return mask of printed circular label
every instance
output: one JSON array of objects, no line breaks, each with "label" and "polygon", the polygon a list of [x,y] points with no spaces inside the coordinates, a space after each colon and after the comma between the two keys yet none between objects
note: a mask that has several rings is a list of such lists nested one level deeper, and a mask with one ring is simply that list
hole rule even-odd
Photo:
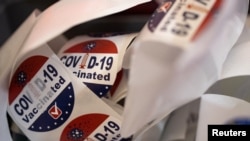
[{"label": "printed circular label", "polygon": [[90,114],[87,114],[79,117],[75,119],[68,124],[63,131],[61,135],[60,141],[120,141],[121,137],[120,132],[120,121],[114,118],[104,114],[94,113]]},{"label": "printed circular label", "polygon": [[33,56],[28,58],[19,65],[14,74],[11,80],[9,91],[9,107],[11,114],[17,122],[17,124],[23,126],[29,130],[33,131],[42,132],[50,131],[59,127],[68,119],[72,112],[74,105],[74,100],[75,98],[73,86],[69,77],[65,73],[63,68],[55,60],[48,58],[44,56]]},{"label": "printed circular label", "polygon": [[156,35],[160,37],[164,37],[165,41],[170,45],[182,47],[186,47],[188,43],[192,42],[205,27],[210,20],[211,16],[215,13],[212,13],[221,5],[221,0],[211,0],[207,1],[193,0],[169,0],[160,5],[152,15],[149,20],[147,24],[148,30]]},{"label": "printed circular label", "polygon": [[175,2],[177,0],[168,0],[168,1],[163,3],[159,8],[157,8],[150,18],[148,23],[147,26],[148,24],[148,28],[151,32],[155,32],[154,31],[158,26],[160,22],[161,22],[164,17],[168,12],[172,6]]},{"label": "printed circular label", "polygon": [[75,75],[91,90],[98,96],[101,97],[105,96],[113,84],[115,80],[117,72],[118,62],[118,51],[116,46],[112,41],[108,40],[101,39],[99,40],[92,40],[83,42],[75,45],[66,49],[63,53],[59,55],[61,60],[65,65],[67,67],[72,70]]}]

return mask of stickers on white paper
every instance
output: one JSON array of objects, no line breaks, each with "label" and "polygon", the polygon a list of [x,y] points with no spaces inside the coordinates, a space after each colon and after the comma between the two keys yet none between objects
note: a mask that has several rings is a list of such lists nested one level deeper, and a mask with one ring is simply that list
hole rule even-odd
[{"label": "stickers on white paper", "polygon": [[60,141],[81,141],[85,140],[90,141],[120,141],[121,137],[120,132],[120,125],[121,125],[120,121],[112,117],[104,114],[100,114],[94,113],[93,114],[89,114],[81,116],[73,120],[67,125],[63,131],[61,136]]},{"label": "stickers on white paper", "polygon": [[83,42],[73,46],[69,48],[64,51],[62,56],[60,56],[61,61],[65,64],[66,67],[70,68],[73,72],[79,79],[83,80],[84,84],[96,94],[100,97],[104,96],[108,91],[112,85],[115,79],[117,70],[118,52],[116,45],[112,42],[108,40],[92,40],[84,42]]},{"label": "stickers on white paper", "polygon": [[207,22],[208,19],[209,21],[209,16],[213,10],[213,9],[221,5],[221,0],[208,0],[210,1],[204,0],[168,0],[162,4],[154,13],[149,20],[147,25],[149,30],[155,34],[165,38],[168,42],[169,44],[178,46],[182,47],[186,43],[188,43],[192,41]]},{"label": "stickers on white paper", "polygon": [[42,132],[50,131],[59,127],[69,118],[73,109],[75,96],[74,88],[72,84],[71,80],[58,63],[54,60],[45,56],[40,56],[38,55],[30,57],[23,61],[15,71],[10,83],[9,92],[9,107],[10,111],[17,121],[23,126],[31,131]]},{"label": "stickers on white paper", "polygon": [[127,47],[135,36],[137,34],[127,34],[129,35],[124,35],[108,37],[94,37],[84,36],[76,37],[63,46],[61,50],[59,51],[58,55],[60,59],[66,67],[70,69],[79,80],[83,82],[87,87],[99,97],[107,96],[107,94],[115,82],[118,73],[121,69],[122,63],[123,58]]},{"label": "stickers on white paper", "polygon": [[[43,46],[26,54],[26,55],[19,59],[14,68],[13,74],[11,78],[9,89],[9,103],[8,112],[13,120],[30,140],[48,140],[73,141],[77,138],[83,140],[94,137],[100,140],[104,138],[118,140],[121,138],[120,134],[121,116],[104,102],[99,98],[80,81],[74,76],[70,70],[66,68],[60,60],[47,46]],[[112,134],[105,136],[104,131],[109,130]],[[67,135],[67,139],[63,137]],[[84,123],[84,130],[82,127]],[[104,128],[103,131],[100,129]],[[63,138],[60,139],[61,135]]]}]

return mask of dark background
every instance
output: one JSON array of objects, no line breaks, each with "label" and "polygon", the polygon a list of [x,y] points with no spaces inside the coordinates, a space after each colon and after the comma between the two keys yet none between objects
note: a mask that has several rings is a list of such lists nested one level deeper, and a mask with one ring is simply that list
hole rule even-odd
[{"label": "dark background", "polygon": [[[135,13],[138,15],[150,15],[158,5],[154,2],[150,2],[139,6],[136,8],[130,9],[123,12],[109,16],[77,26],[70,30],[64,34],[70,37],[76,34],[80,34],[90,32],[107,32],[132,31],[139,30],[146,20],[148,18],[145,16],[140,16],[143,18],[139,19],[135,17]],[[8,38],[19,26],[30,14],[34,9],[38,9],[42,11],[59,0],[0,0],[0,48]],[[126,20],[132,20],[138,23],[131,25],[129,25],[125,22],[129,22]],[[122,14],[123,18],[118,18]],[[125,18],[123,17],[127,17],[127,19]]]},{"label": "dark background", "polygon": [[[64,33],[69,38],[78,34],[82,34],[92,32],[101,32],[99,33],[108,32],[125,32],[123,31],[130,32],[139,31],[147,20],[149,15],[154,11],[157,5],[154,1],[147,3],[113,15],[109,16],[93,21],[77,26]],[[38,9],[42,11],[46,9],[49,6],[58,1],[59,0],[0,0],[0,47],[8,38],[19,26],[29,15],[34,9]]]}]

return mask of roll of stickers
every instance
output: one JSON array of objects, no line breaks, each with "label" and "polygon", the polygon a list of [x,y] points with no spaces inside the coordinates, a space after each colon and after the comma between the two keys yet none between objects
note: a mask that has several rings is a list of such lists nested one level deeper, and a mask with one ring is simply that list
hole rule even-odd
[{"label": "roll of stickers", "polygon": [[[10,60],[7,65],[3,66],[5,72],[1,73],[2,84],[1,91],[1,100],[4,101],[1,106],[4,109],[0,109],[2,113],[6,113],[6,108],[8,105],[8,112],[20,128],[30,140],[73,140],[77,139],[82,140],[91,138],[94,140],[111,140],[112,137],[115,140],[120,140],[120,130],[121,116],[117,113],[100,99],[94,95],[88,87],[84,87],[81,81],[77,81],[71,71],[66,71],[65,67],[51,50],[45,49],[46,44],[53,45],[56,38],[60,40],[60,35],[64,32],[77,25],[94,19],[113,14],[143,3],[148,2],[148,0],[138,0],[120,1],[106,0],[102,1],[90,0],[74,0],[70,1],[60,1],[52,5],[46,9],[40,14],[36,14],[35,19],[33,15],[17,33],[9,39],[6,45],[3,54],[7,54],[11,51]],[[6,115],[1,113],[3,121],[6,121],[4,128],[3,136],[7,141],[10,137],[7,125]],[[9,88],[7,82],[10,75],[10,84]],[[58,51],[57,47],[53,48],[54,51]],[[103,133],[108,130],[112,132]],[[10,69],[13,64],[14,68]],[[66,40],[61,38],[63,42]],[[9,99],[8,96],[8,91],[9,90]],[[14,46],[17,48],[12,48]]]},{"label": "roll of stickers", "polygon": [[165,132],[163,134],[163,138],[159,141],[178,141],[182,140],[189,141],[208,141],[208,125],[220,125],[249,123],[250,116],[249,112],[250,105],[249,101],[247,101],[229,96],[224,95],[212,94],[205,94],[200,98],[193,101],[183,106],[175,111],[171,116],[168,121],[168,123],[165,128]]},{"label": "roll of stickers", "polygon": [[[125,66],[130,69],[129,75],[128,90],[124,112],[124,121],[122,127],[122,135],[126,137],[139,132],[143,132],[147,126],[152,126],[168,115],[177,108],[184,104],[189,102],[201,96],[214,82],[218,80],[224,62],[230,50],[238,39],[243,29],[247,15],[248,1],[218,0],[202,1],[204,0],[167,0],[159,7],[148,21],[142,30],[131,45],[132,52],[129,63]],[[134,128],[130,128],[132,125]]]},{"label": "roll of stickers", "polygon": [[118,72],[121,71],[123,58],[127,48],[133,39],[138,33],[131,33],[133,34],[120,35],[108,37],[96,37],[84,36],[76,37],[72,39],[63,46],[59,52],[58,55],[63,64],[71,70],[77,77],[82,82],[98,96],[102,97],[106,96],[115,82]]},{"label": "roll of stickers", "polygon": [[70,0],[72,1],[65,0],[61,0],[52,5],[43,11],[39,17],[39,21],[31,28],[33,28],[29,35],[30,35],[26,40],[24,45],[28,48],[35,47],[39,46],[48,41],[61,34],[62,34],[71,28],[80,24],[99,18],[116,13],[126,10],[133,7],[151,1],[149,0],[128,0],[124,1],[116,0],[105,0],[101,1],[97,0]]},{"label": "roll of stickers", "polygon": [[[40,66],[41,68],[46,61],[45,57],[50,58],[50,51],[41,51],[41,57],[33,57],[41,61],[36,69],[33,64],[27,65],[26,58],[21,58],[21,61],[26,61],[22,64],[17,56],[23,56],[30,57],[31,54],[27,56],[27,52],[34,50],[45,44],[53,45],[55,44],[54,39],[56,38],[58,45],[65,41],[64,38],[59,38],[62,33],[75,26],[91,20],[116,13],[143,3],[148,2],[148,0],[132,0],[122,1],[106,0],[102,1],[94,0],[73,0],[69,1],[59,1],[47,8],[40,14],[34,12],[21,27],[8,41],[1,49],[1,57],[7,56],[9,58],[8,62],[0,62],[4,67],[0,71],[1,84],[1,107],[0,111],[2,116],[0,117],[4,123],[0,127],[0,134],[3,140],[10,141],[11,139],[8,128],[6,114],[6,109],[8,105],[8,111],[11,116],[18,125],[31,140],[60,140],[60,136],[63,136],[62,139],[66,139],[72,140],[72,136],[81,138],[81,140],[87,136],[92,131],[88,130],[83,136],[76,136],[75,133],[79,135],[80,131],[84,131],[82,125],[87,125],[77,121],[91,117],[90,118],[91,120],[96,117],[103,120],[112,117],[109,112],[115,112],[101,100],[101,107],[97,110],[92,112],[97,112],[97,116],[95,113],[91,113],[92,109],[86,110],[81,110],[85,108],[82,103],[87,102],[85,106],[90,107],[98,107],[92,92],[85,86],[84,90],[80,90],[83,84],[76,84],[77,80],[73,79],[74,93],[78,95],[74,99],[75,105],[71,112],[60,108],[59,105],[68,101],[52,102],[58,98],[53,97],[60,93],[59,89],[63,89],[66,83],[76,76],[71,77],[65,74],[70,73],[70,72],[65,73],[61,66],[52,64],[44,67],[43,78],[47,76],[46,83],[47,85],[51,79],[59,81],[50,87],[46,87],[46,92],[49,88],[51,91],[44,94],[44,99],[39,99],[40,97],[29,97],[33,92],[39,96],[39,88],[41,90],[45,84],[45,79],[41,80],[36,78],[41,77],[34,74],[35,84],[33,84],[28,83],[28,86],[17,86],[18,91],[11,92],[11,100],[8,100],[8,89],[16,89],[15,86],[8,88],[8,78],[18,72],[15,72],[18,65],[23,65],[25,68],[34,69],[33,72],[40,71],[41,74]],[[98,132],[93,139],[100,140],[109,139],[117,135],[115,131],[119,132],[120,126],[120,116],[117,113],[113,114],[115,121],[108,121],[107,126],[104,125],[105,129],[112,128],[115,130],[108,130],[115,134],[114,136],[106,133]],[[30,71],[20,73],[18,80],[12,80],[12,84],[17,83],[22,85],[28,79],[34,80],[30,78],[26,78],[26,73],[29,72],[29,77],[30,77]],[[64,75],[57,76],[50,76],[54,73],[63,71]],[[52,123],[50,118],[57,118],[58,116],[57,122]],[[52,94],[49,92],[56,93],[49,100],[45,100]],[[44,117],[45,116],[49,117],[48,120],[45,118],[40,122],[40,116]],[[91,127],[102,123],[106,124],[100,120]],[[86,96],[84,101],[79,102],[82,96]],[[60,135],[62,130],[67,127],[63,132],[68,134]],[[19,93],[23,91],[21,90],[28,91],[28,93]],[[10,69],[14,63],[16,68]],[[53,48],[54,51],[58,51],[58,48]],[[73,127],[80,130],[72,130]],[[34,124],[42,126],[31,126]],[[33,62],[28,59],[28,63]],[[60,117],[65,116],[65,114],[70,117]],[[44,121],[49,121],[49,123],[44,123]],[[14,72],[10,75],[11,70]],[[69,123],[71,119],[73,123]],[[100,130],[104,129],[100,126]],[[98,112],[100,109],[100,115]],[[75,118],[75,120],[70,118]]]},{"label": "roll of stickers", "polygon": [[[136,39],[132,46],[125,55],[124,65],[123,63],[124,68],[130,68],[131,56],[137,49],[133,49],[136,47],[139,48],[139,46],[145,46],[146,49],[147,43],[143,44],[143,42],[154,42],[149,45],[153,46],[155,44],[154,46],[168,46],[171,53],[167,54],[168,58],[171,62],[175,60],[182,50],[187,50],[191,48],[195,48],[194,46],[190,45],[195,39],[199,34],[199,33],[203,31],[207,24],[212,20],[211,18],[218,10],[223,0],[213,0],[209,2],[200,1],[194,0],[184,0],[186,1],[178,0],[160,0],[162,1],[157,1],[160,5],[151,16],[144,28],[141,31],[139,35]],[[156,50],[160,50],[157,47]]]},{"label": "roll of stickers", "polygon": [[65,67],[59,59],[48,46],[45,45],[26,53],[24,56],[19,56],[16,63],[13,68],[9,89],[9,99],[8,112],[11,117],[27,137],[31,140],[39,141],[46,140],[66,141],[83,140],[120,140],[121,138],[120,132],[121,122],[121,116],[100,99],[85,86],[82,82],[78,81],[71,71]]}]

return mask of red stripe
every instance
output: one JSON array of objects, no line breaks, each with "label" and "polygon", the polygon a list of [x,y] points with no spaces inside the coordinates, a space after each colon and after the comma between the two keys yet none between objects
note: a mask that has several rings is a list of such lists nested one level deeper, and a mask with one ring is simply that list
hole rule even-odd
[{"label": "red stripe", "polygon": [[[16,98],[20,93],[26,85],[35,75],[43,65],[48,59],[47,57],[43,56],[32,56],[24,61],[17,69],[14,74],[11,80],[11,82],[9,88],[9,104],[11,104]],[[19,84],[17,78],[18,80],[18,75],[20,71],[25,72],[27,76],[27,79],[23,86]]]},{"label": "red stripe", "polygon": [[77,118],[70,122],[67,126],[63,131],[61,136],[60,141],[74,141],[68,137],[71,130],[75,128],[79,129],[84,132],[83,136],[84,135],[81,139],[83,140],[85,139],[101,125],[109,116],[107,115],[97,113],[95,114],[89,114],[81,116]]}]

